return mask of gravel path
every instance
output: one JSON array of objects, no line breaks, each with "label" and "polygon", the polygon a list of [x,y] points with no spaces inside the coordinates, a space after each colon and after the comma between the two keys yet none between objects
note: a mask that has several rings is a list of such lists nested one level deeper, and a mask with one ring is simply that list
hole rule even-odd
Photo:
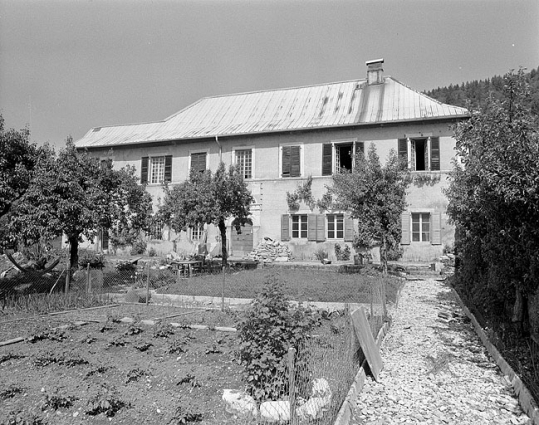
[{"label": "gravel path", "polygon": [[530,419],[521,411],[512,389],[484,348],[469,321],[455,301],[447,284],[429,279],[420,281],[408,281],[403,289],[391,329],[382,346],[383,369],[378,383],[368,378],[355,406],[351,425],[421,424],[505,424],[526,424]]}]

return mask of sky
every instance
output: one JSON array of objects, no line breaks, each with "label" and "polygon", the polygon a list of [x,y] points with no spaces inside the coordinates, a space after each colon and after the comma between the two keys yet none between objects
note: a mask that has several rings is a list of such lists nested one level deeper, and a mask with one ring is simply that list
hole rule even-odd
[{"label": "sky", "polygon": [[30,139],[40,144],[47,142],[60,149],[70,134],[76,141],[93,127],[162,120],[203,97],[366,78],[366,60],[384,58],[384,73],[419,91],[500,75],[523,66],[529,70],[539,67],[539,0],[533,0],[271,0],[0,0],[0,113],[4,118],[6,128],[30,128]]}]

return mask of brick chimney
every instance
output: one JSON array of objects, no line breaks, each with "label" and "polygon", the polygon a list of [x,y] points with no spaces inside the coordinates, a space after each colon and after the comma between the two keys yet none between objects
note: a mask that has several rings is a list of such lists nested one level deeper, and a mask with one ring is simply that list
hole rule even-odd
[{"label": "brick chimney", "polygon": [[383,67],[384,59],[377,59],[366,62],[367,68],[367,85],[375,84],[379,84],[383,83]]}]

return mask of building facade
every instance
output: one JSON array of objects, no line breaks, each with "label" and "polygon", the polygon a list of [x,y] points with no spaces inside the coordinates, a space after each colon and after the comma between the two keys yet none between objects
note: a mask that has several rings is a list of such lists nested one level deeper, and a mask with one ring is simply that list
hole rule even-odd
[{"label": "building facade", "polygon": [[[440,255],[445,245],[452,245],[454,229],[447,221],[446,210],[447,202],[441,190],[446,186],[455,147],[452,128],[460,120],[468,118],[468,110],[443,104],[409,88],[392,77],[383,75],[383,60],[367,61],[367,76],[363,79],[304,87],[204,98],[162,121],[142,124],[92,128],[75,146],[103,159],[112,159],[115,167],[135,166],[140,174],[141,182],[152,196],[156,211],[163,196],[162,183],[177,184],[187,179],[190,170],[216,169],[220,161],[239,166],[255,200],[251,208],[253,225],[245,227],[239,236],[233,228],[229,229],[230,253],[234,256],[246,255],[264,236],[287,242],[297,259],[311,259],[316,250],[323,249],[332,253],[335,243],[351,245],[354,233],[354,224],[344,211],[321,211],[315,206],[301,202],[291,209],[286,195],[312,180],[311,192],[314,199],[320,199],[332,181],[332,175],[343,168],[351,170],[357,151],[366,152],[373,143],[381,159],[387,158],[392,149],[407,160],[415,179],[407,195],[408,208],[402,217],[404,261],[426,261]],[[149,242],[157,251],[166,252],[173,249],[186,253],[193,252],[200,243],[207,243],[210,250],[218,245],[218,231],[210,227],[191,229],[178,235],[157,223],[148,236]]]}]

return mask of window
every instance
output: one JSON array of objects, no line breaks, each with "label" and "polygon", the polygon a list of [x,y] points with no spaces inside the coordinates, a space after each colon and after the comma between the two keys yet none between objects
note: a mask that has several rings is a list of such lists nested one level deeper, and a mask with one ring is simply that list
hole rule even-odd
[{"label": "window", "polygon": [[252,149],[243,149],[241,150],[235,150],[235,163],[239,168],[240,172],[243,176],[244,179],[250,179],[253,177],[252,172],[253,174],[252,159]]},{"label": "window", "polygon": [[163,223],[161,220],[155,219],[154,221],[153,219],[149,229],[149,233],[148,234],[150,239],[157,240],[162,240],[163,236],[162,234],[163,232]]},{"label": "window", "polygon": [[301,146],[282,146],[281,149],[282,156],[282,160],[281,177],[301,177]]},{"label": "window", "polygon": [[151,184],[159,184],[163,182],[168,182],[172,181],[172,155],[168,155],[164,156],[143,157],[141,167],[141,183],[144,184],[148,183]]},{"label": "window", "polygon": [[352,170],[354,165],[355,155],[359,152],[364,152],[364,142],[350,141],[338,142],[327,143],[323,145],[322,160],[322,175],[325,176],[340,172],[343,170]]},{"label": "window", "polygon": [[344,239],[344,214],[328,214],[327,217],[327,239]]},{"label": "window", "polygon": [[292,238],[307,238],[307,215],[292,215]]},{"label": "window", "polygon": [[430,242],[430,213],[411,213],[412,221],[412,242]]},{"label": "window", "polygon": [[197,226],[190,228],[189,229],[189,238],[193,241],[198,241],[202,240],[204,231],[204,226],[202,225],[197,225]]},{"label": "window", "polygon": [[430,137],[410,138],[399,139],[398,144],[399,157],[404,158],[408,163],[409,168],[414,171],[440,171],[440,152],[439,137]]},{"label": "window", "polygon": [[207,160],[207,153],[205,152],[199,152],[197,153],[192,153],[191,156],[191,170],[202,172],[206,171],[207,167],[206,158]]}]

